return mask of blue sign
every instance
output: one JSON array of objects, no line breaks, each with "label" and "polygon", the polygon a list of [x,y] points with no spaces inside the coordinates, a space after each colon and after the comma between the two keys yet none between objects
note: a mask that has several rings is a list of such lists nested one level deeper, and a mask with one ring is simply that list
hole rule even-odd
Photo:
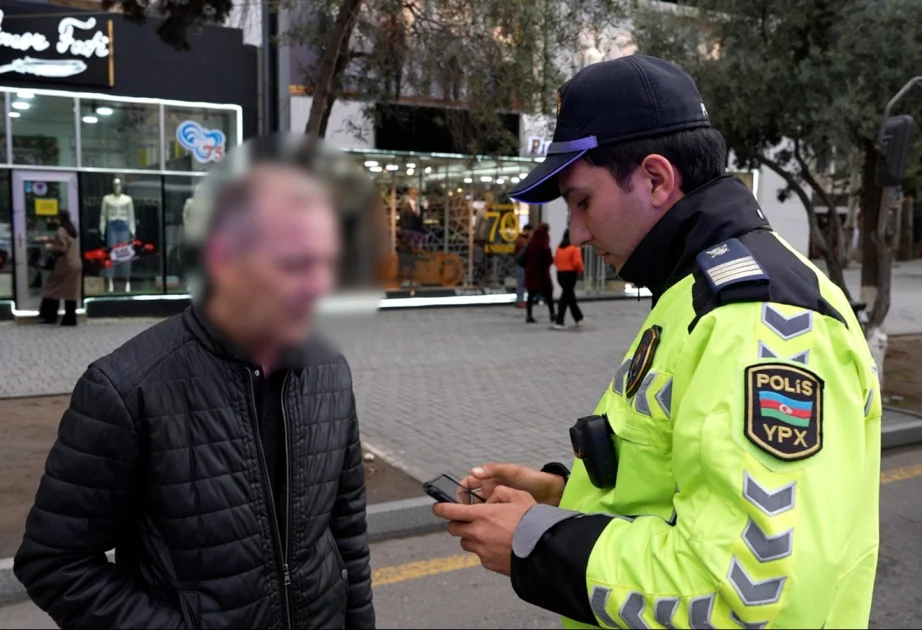
[{"label": "blue sign", "polygon": [[206,129],[196,121],[188,120],[181,123],[176,130],[176,137],[178,142],[193,155],[196,160],[201,163],[218,162],[224,159],[226,143],[226,137],[223,131],[216,129]]}]

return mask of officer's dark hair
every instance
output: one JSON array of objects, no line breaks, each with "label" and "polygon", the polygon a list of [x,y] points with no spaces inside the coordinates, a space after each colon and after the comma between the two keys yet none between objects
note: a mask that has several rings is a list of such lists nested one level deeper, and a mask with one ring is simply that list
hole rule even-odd
[{"label": "officer's dark hair", "polygon": [[584,160],[592,166],[607,166],[623,191],[628,192],[632,191],[632,175],[648,155],[659,154],[666,158],[682,174],[681,191],[686,194],[723,175],[727,165],[727,147],[723,134],[711,128],[702,128],[610,145],[604,145],[591,150],[584,156]]}]

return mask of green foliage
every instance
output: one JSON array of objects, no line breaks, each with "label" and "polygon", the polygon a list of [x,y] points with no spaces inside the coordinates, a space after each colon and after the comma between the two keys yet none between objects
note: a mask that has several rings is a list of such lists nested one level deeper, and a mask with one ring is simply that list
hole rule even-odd
[{"label": "green foliage", "polygon": [[[487,148],[511,149],[519,140],[503,128],[497,112],[555,113],[555,91],[573,72],[572,61],[586,32],[612,28],[625,16],[619,0],[576,0],[568,3],[550,0],[363,0],[346,53],[347,58],[337,82],[338,93],[365,102],[435,104],[466,109],[465,116],[447,114],[445,122],[461,145],[467,146],[470,154],[485,152]],[[322,0],[310,3],[287,0],[297,15],[286,37],[294,43],[312,46],[320,54],[337,35],[331,27],[345,0]],[[323,82],[322,69],[319,63],[300,68],[308,90]]]},{"label": "green foliage", "polygon": [[[635,35],[640,51],[674,60],[696,78],[716,127],[723,131],[737,156],[750,166],[756,156],[764,156],[784,138],[796,141],[807,159],[828,156],[834,147],[843,155],[848,147],[875,140],[884,106],[909,78],[922,72],[922,2],[918,0],[697,0],[697,12],[684,7],[665,16],[661,10],[637,6]],[[922,121],[922,90],[908,96],[895,113],[910,113]],[[790,154],[775,155],[784,165],[790,165]],[[718,54],[709,56],[702,53],[716,49]]]},{"label": "green foliage", "polygon": [[190,28],[208,24],[222,25],[230,14],[233,6],[233,0],[102,0],[102,6],[107,10],[119,8],[128,20],[140,24],[144,24],[148,16],[162,17],[163,21],[158,27],[157,32],[162,41],[178,50],[190,50],[189,34]]}]

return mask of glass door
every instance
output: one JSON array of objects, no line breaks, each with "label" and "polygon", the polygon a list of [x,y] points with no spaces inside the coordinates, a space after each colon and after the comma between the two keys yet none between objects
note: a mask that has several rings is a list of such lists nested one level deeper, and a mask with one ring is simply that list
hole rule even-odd
[{"label": "glass door", "polygon": [[16,308],[20,311],[38,311],[42,295],[42,289],[51,273],[44,263],[46,259],[44,243],[55,235],[58,225],[58,213],[62,210],[68,210],[79,234],[77,173],[49,171],[13,171],[13,207],[14,259],[16,295]]}]

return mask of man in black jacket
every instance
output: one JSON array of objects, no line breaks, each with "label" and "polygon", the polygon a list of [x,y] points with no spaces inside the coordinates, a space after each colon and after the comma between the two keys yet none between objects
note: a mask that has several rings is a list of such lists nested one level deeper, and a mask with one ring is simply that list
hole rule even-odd
[{"label": "man in black jacket", "polygon": [[[337,218],[325,190],[301,170],[283,163],[265,163],[226,181],[216,190],[201,259],[205,286],[201,298],[181,315],[162,322],[90,365],[77,384],[48,461],[13,569],[33,600],[63,628],[374,628],[366,527],[364,474],[351,375],[346,359],[309,334],[316,302],[333,288],[338,256]],[[115,548],[116,563],[108,563],[105,553]]]}]

